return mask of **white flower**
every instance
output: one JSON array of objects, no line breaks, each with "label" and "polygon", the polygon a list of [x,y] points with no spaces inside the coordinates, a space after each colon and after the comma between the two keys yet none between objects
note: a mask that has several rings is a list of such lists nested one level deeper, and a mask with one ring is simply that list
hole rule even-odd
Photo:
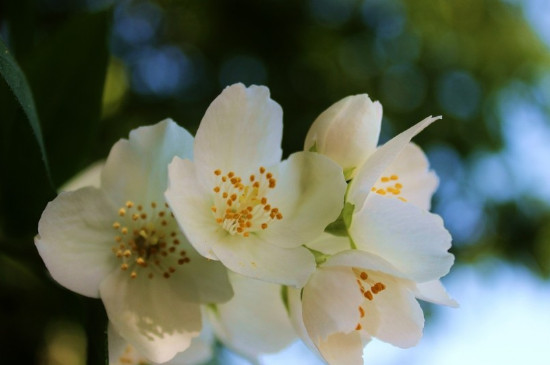
[{"label": "white flower", "polygon": [[382,105],[378,102],[372,102],[368,95],[362,94],[347,97],[339,101],[320,114],[311,126],[305,139],[304,150],[312,150],[327,156],[339,164],[343,169],[347,179],[352,177],[356,168],[360,166],[376,148],[380,131],[382,116]]},{"label": "white flower", "polygon": [[245,276],[288,285],[302,286],[315,268],[314,257],[302,245],[322,233],[327,224],[336,219],[342,206],[346,186],[341,168],[325,156],[309,152],[297,152],[281,163],[282,111],[279,105],[270,99],[268,88],[253,86],[246,88],[240,83],[225,89],[210,105],[197,131],[194,148],[194,162],[176,157],[169,167],[169,186],[166,197],[180,225],[192,244],[203,256],[220,261],[230,269]]},{"label": "white flower", "polygon": [[46,208],[41,217],[35,242],[39,252],[53,278],[68,289],[89,297],[101,297],[110,320],[118,333],[148,359],[157,362],[164,362],[189,346],[192,338],[197,336],[201,329],[200,303],[227,301],[232,294],[225,269],[220,265],[206,260],[193,250],[179,229],[163,196],[167,183],[167,164],[175,156],[192,158],[192,136],[169,119],[152,126],[139,128],[131,132],[129,140],[120,140],[113,147],[102,171],[100,188],[87,187],[74,191],[60,193]]},{"label": "white flower", "polygon": [[331,257],[314,272],[304,288],[301,297],[298,289],[290,289],[289,300],[293,320],[298,331],[306,343],[315,350],[330,364],[363,364],[363,348],[373,337],[403,348],[414,346],[421,339],[424,322],[423,313],[415,297],[445,305],[456,306],[456,302],[449,298],[439,281],[435,280],[427,283],[419,284],[380,257],[358,250],[348,250]]},{"label": "white flower", "polygon": [[249,278],[235,273],[230,273],[229,277],[235,294],[232,299],[226,303],[216,305],[214,309],[208,311],[210,321],[217,337],[221,340],[224,345],[249,359],[254,363],[258,363],[258,357],[263,354],[278,352],[286,347],[297,338],[281,295],[282,289],[280,285]]},{"label": "white flower", "polygon": [[[190,346],[184,351],[179,353],[169,361],[161,363],[167,365],[197,365],[202,364],[210,360],[213,355],[214,335],[208,325],[204,325],[199,337],[193,337]],[[110,323],[108,329],[108,343],[109,365],[156,365],[160,363],[151,362],[143,356],[130,344],[123,339],[116,331]]]},{"label": "white flower", "polygon": [[354,208],[348,228],[348,233],[356,248],[381,257],[416,282],[423,282],[437,279],[447,274],[454,261],[453,255],[447,252],[451,245],[451,237],[439,216],[428,212],[431,196],[437,185],[437,178],[428,168],[427,160],[421,150],[410,143],[411,138],[438,118],[427,118],[392,139],[375,151],[358,170],[356,176],[350,183],[347,195],[347,205]]}]

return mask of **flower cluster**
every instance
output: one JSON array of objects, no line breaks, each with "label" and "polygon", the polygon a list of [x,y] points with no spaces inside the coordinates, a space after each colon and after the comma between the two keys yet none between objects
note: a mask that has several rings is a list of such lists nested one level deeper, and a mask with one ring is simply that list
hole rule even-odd
[{"label": "flower cluster", "polygon": [[82,178],[90,187],[77,182],[48,204],[39,222],[36,246],[53,278],[67,288],[86,296],[102,298],[109,320],[109,358],[111,364],[148,363],[197,364],[210,358],[214,339],[253,360],[263,353],[277,352],[299,337],[329,364],[361,364],[364,345],[373,337],[401,347],[413,346],[421,338],[424,319],[417,299],[454,306],[439,280],[449,271],[454,259],[448,251],[452,240],[440,217],[429,212],[431,197],[438,183],[421,149],[409,141],[437,118],[427,118],[381,146],[377,146],[382,114],[381,106],[364,95],[350,96],[331,106],[314,121],[306,137],[304,149],[281,161],[282,111],[265,87],[236,84],[225,89],[209,106],[194,137],[171,120],[135,130],[114,145],[104,165],[91,173],[98,178]]}]

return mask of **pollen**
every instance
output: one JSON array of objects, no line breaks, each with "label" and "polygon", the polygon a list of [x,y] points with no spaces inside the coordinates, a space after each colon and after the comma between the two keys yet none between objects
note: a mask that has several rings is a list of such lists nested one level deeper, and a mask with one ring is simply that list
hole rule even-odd
[{"label": "pollen", "polygon": [[402,201],[406,202],[407,200],[401,195],[404,185],[399,181],[400,177],[396,174],[392,174],[387,176],[382,176],[375,185],[371,187],[371,191],[377,194],[385,196],[392,196],[397,198]]},{"label": "pollen", "polygon": [[[380,281],[374,279],[363,270],[357,269],[352,269],[355,274],[356,278],[356,282],[360,291],[364,298],[372,302],[375,298],[375,296],[379,294],[386,289],[385,284]],[[361,318],[364,317],[365,313],[363,308],[359,307]]]},{"label": "pollen", "polygon": [[219,169],[213,171],[218,180],[213,189],[214,194],[214,203],[211,208],[214,219],[224,230],[233,235],[240,235],[244,237],[249,237],[251,233],[266,229],[274,221],[283,219],[282,213],[268,201],[269,191],[276,187],[276,178],[272,172],[267,171],[265,167],[259,167],[259,173],[249,175],[247,179],[244,180],[239,176],[235,172],[231,171],[224,175]]},{"label": "pollen", "polygon": [[116,231],[114,238],[116,245],[111,248],[116,259],[120,261],[120,270],[129,272],[129,276],[132,280],[141,276],[140,272],[144,272],[143,278],[170,277],[176,272],[179,266],[187,264],[192,261],[184,250],[177,250],[175,246],[179,246],[183,237],[167,204],[160,205],[153,201],[146,204],[137,204],[129,199],[117,212],[121,218],[111,224]]}]

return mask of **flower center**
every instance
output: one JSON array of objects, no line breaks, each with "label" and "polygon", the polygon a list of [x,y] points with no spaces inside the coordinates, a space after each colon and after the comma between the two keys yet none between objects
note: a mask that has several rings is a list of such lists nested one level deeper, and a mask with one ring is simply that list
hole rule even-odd
[{"label": "flower center", "polygon": [[[365,299],[372,301],[376,295],[386,289],[386,285],[381,282],[373,280],[369,276],[365,271],[354,268],[353,271],[356,277],[356,281],[361,292]],[[365,317],[365,311],[364,307],[359,305],[360,321]],[[355,329],[359,331],[362,327],[360,323],[358,323]]]},{"label": "flower center", "polygon": [[371,191],[376,193],[380,195],[392,195],[396,197],[400,200],[405,202],[407,201],[404,197],[400,196],[403,185],[399,181],[399,175],[393,174],[389,176],[383,176],[379,179],[378,183],[374,185],[371,189]]},{"label": "flower center", "polygon": [[234,172],[229,172],[224,176],[219,168],[213,172],[218,178],[217,184],[213,189],[215,196],[214,203],[211,208],[216,222],[232,235],[237,234],[247,238],[251,232],[267,229],[269,224],[275,220],[281,220],[283,216],[279,209],[270,205],[266,196],[269,190],[276,188],[276,180],[271,173],[266,171],[265,167],[260,167],[258,173],[249,176],[248,181],[243,181],[242,177],[236,176]]},{"label": "flower center", "polygon": [[112,226],[117,232],[114,239],[117,244],[111,249],[115,255],[121,262],[121,270],[130,272],[130,278],[136,278],[139,271],[144,271],[150,279],[158,275],[168,278],[176,271],[176,267],[190,262],[186,251],[178,248],[181,242],[182,237],[174,218],[167,204],[160,209],[155,201],[148,206],[137,205],[129,200],[125,205],[118,210],[119,220],[115,221]]}]

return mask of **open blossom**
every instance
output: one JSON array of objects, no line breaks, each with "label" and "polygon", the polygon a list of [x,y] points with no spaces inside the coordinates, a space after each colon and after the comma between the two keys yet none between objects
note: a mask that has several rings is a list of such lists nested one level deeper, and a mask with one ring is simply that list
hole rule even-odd
[{"label": "open blossom", "polygon": [[418,283],[378,256],[359,250],[348,250],[332,256],[314,272],[300,295],[300,290],[290,289],[289,301],[293,320],[298,331],[306,343],[315,350],[330,364],[363,364],[363,347],[374,337],[402,348],[414,346],[421,339],[424,322],[423,312],[416,298],[451,306],[456,306],[456,302],[450,299],[438,280],[425,283]]},{"label": "open blossom", "polygon": [[180,225],[192,244],[203,256],[220,261],[231,270],[246,276],[272,282],[302,287],[315,267],[314,257],[303,245],[322,233],[327,224],[336,219],[341,209],[346,186],[341,168],[327,157],[312,152],[297,152],[281,163],[282,111],[279,105],[270,99],[268,88],[256,86],[246,88],[240,83],[227,88],[212,102],[199,126],[195,140],[193,161],[176,157],[169,167],[169,186],[166,197]]},{"label": "open blossom", "polygon": [[347,97],[335,103],[317,117],[311,126],[307,134],[304,145],[306,151],[313,150],[329,157],[342,167],[348,179],[352,177],[356,168],[360,166],[376,148],[380,132],[382,117],[382,105],[378,102],[374,102],[365,94],[360,94]]},{"label": "open blossom", "polygon": [[176,353],[186,349],[201,330],[200,303],[222,302],[229,299],[232,293],[225,268],[217,263],[206,260],[193,249],[179,229],[163,196],[167,183],[167,165],[174,156],[191,158],[193,140],[190,134],[169,119],[152,126],[139,128],[131,132],[129,140],[121,140],[114,145],[102,171],[100,187],[88,187],[61,193],[46,208],[41,217],[35,242],[39,252],[53,278],[68,289],[89,297],[101,297],[109,318],[117,333],[143,356],[154,362],[169,361]]}]

